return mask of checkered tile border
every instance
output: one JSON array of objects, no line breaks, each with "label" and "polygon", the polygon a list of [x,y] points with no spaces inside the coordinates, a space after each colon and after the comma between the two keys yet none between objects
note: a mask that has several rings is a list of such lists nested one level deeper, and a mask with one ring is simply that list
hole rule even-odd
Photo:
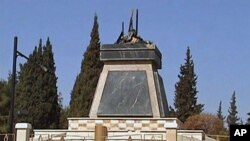
[{"label": "checkered tile border", "polygon": [[95,129],[95,125],[97,124],[101,124],[107,127],[109,131],[166,131],[166,129],[164,126],[166,122],[166,120],[162,119],[69,119],[69,130],[77,130],[94,131]]}]

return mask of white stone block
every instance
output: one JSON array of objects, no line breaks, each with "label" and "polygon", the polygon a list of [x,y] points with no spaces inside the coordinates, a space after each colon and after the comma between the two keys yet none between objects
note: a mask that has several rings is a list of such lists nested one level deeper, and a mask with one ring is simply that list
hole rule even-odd
[{"label": "white stone block", "polygon": [[78,122],[79,124],[83,124],[87,123],[88,120],[79,120]]},{"label": "white stone block", "polygon": [[141,128],[142,127],[142,123],[134,123],[134,127],[137,128]]},{"label": "white stone block", "polygon": [[126,128],[126,123],[119,123],[118,126],[120,128]]},{"label": "white stone block", "polygon": [[78,128],[78,123],[71,123],[70,126],[72,128]]},{"label": "white stone block", "polygon": [[103,120],[95,120],[95,123],[98,124],[103,124]]},{"label": "white stone block", "polygon": [[95,125],[97,124],[93,123],[88,123],[87,126],[89,128],[95,128]]},{"label": "white stone block", "polygon": [[158,124],[156,123],[151,123],[150,125],[150,129],[151,128],[153,129],[158,128]]},{"label": "white stone block", "polygon": [[157,123],[160,124],[165,124],[166,121],[164,120],[157,120]]},{"label": "white stone block", "polygon": [[15,126],[16,129],[32,129],[32,128],[31,124],[27,123],[17,123]]},{"label": "white stone block", "polygon": [[151,122],[148,120],[142,120],[141,123],[145,124],[149,124]]},{"label": "white stone block", "polygon": [[117,120],[111,120],[111,124],[118,124],[120,122]]},{"label": "white stone block", "polygon": [[126,123],[130,124],[134,124],[136,122],[133,120],[126,120]]},{"label": "white stone block", "polygon": [[164,125],[165,128],[178,128],[178,124],[177,124],[176,120],[171,120],[173,121],[166,121]]}]

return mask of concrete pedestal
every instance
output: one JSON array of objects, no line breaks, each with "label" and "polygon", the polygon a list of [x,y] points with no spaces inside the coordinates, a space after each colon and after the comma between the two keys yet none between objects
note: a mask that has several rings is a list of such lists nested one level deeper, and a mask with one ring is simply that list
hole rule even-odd
[{"label": "concrete pedestal", "polygon": [[32,128],[31,124],[27,123],[18,123],[15,125],[16,131],[17,129],[16,137],[16,141],[29,141],[30,136],[30,132]]},{"label": "concrete pedestal", "polygon": [[181,122],[176,118],[94,118],[68,118],[69,123],[69,127],[68,130],[71,131],[79,131],[92,132],[96,131],[96,125],[101,125],[107,127],[108,133],[109,131],[108,138],[111,139],[118,139],[113,137],[117,136],[119,136],[119,139],[128,139],[130,135],[132,139],[138,139],[136,140],[147,139],[152,139],[152,138],[160,140],[167,140],[171,139],[171,141],[176,141],[177,139],[177,130],[181,124]]},{"label": "concrete pedestal", "polygon": [[166,136],[167,140],[172,141],[177,141],[177,129],[166,129]]}]

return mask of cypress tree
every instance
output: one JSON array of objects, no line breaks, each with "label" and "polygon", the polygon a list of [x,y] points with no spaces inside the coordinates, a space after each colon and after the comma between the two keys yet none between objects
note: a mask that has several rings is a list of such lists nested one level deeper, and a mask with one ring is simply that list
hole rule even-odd
[{"label": "cypress tree", "polygon": [[246,114],[249,116],[247,120],[247,123],[245,124],[250,125],[250,112]]},{"label": "cypress tree", "polygon": [[[7,83],[12,81],[10,81],[0,80],[0,134],[2,133],[6,133],[8,130],[9,125],[8,124],[9,107],[10,103],[9,90],[9,83]],[[11,78],[10,76],[9,78]]]},{"label": "cypress tree", "polygon": [[59,102],[59,94],[57,90],[57,78],[55,74],[56,69],[55,65],[53,52],[52,50],[52,46],[50,42],[49,37],[46,42],[46,44],[43,48],[43,63],[46,67],[47,69],[44,78],[43,76],[43,81],[46,82],[46,85],[44,86],[46,91],[44,97],[45,95],[46,103],[46,107],[50,107],[48,114],[49,119],[50,119],[48,124],[50,128],[58,128],[59,124],[60,114],[60,107],[61,109]]},{"label": "cypress tree", "polygon": [[175,90],[174,105],[176,110],[176,114],[177,118],[183,122],[185,122],[188,117],[196,114],[200,114],[203,110],[203,104],[197,104],[197,94],[198,92],[196,86],[197,81],[197,77],[194,71],[194,65],[190,51],[189,46],[187,49],[185,61],[186,61],[184,65],[181,65],[180,69],[180,73],[178,76],[179,80],[176,84],[175,86]]},{"label": "cypress tree", "polygon": [[176,117],[176,113],[173,107],[171,106],[169,106],[169,112],[168,117]]},{"label": "cypress tree", "polygon": [[244,123],[241,117],[240,120],[239,125],[243,125]]},{"label": "cypress tree", "polygon": [[48,38],[45,46],[42,46],[42,39],[39,43],[39,46],[35,48],[32,54],[31,53],[27,62],[20,66],[20,71],[18,77],[19,80],[17,84],[16,101],[16,111],[17,115],[16,120],[19,122],[27,122],[31,123],[34,128],[38,128],[42,129],[49,128],[57,128],[59,124],[60,108],[58,102],[57,85],[56,87],[57,79],[55,72],[55,65],[52,50],[52,46]]},{"label": "cypress tree", "polygon": [[98,27],[97,15],[95,15],[94,18],[94,22],[91,34],[90,36],[91,36],[90,42],[88,47],[84,54],[84,58],[82,61],[81,66],[81,70],[77,77],[71,94],[70,109],[71,116],[88,116],[92,102],[96,87],[98,82],[99,76],[102,70],[103,64],[100,60],[100,55],[99,57],[100,49],[100,43]]},{"label": "cypress tree", "polygon": [[231,98],[230,107],[229,107],[227,119],[228,127],[231,125],[237,125],[240,119],[237,115],[238,111],[237,112],[236,100],[235,91],[234,91],[232,96]]},{"label": "cypress tree", "polygon": [[224,121],[225,117],[224,115],[223,117],[222,110],[222,102],[220,100],[219,107],[217,113],[217,117],[223,121]]}]

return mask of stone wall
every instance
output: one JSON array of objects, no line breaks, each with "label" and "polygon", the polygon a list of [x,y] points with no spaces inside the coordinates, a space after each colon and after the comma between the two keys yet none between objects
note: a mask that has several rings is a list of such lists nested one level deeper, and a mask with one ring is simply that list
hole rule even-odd
[{"label": "stone wall", "polygon": [[98,124],[102,124],[102,125],[107,127],[108,131],[166,131],[166,129],[171,128],[177,129],[181,123],[180,123],[178,119],[174,118],[98,118],[94,119],[86,118],[68,118],[69,123],[68,130],[77,130],[94,131],[95,129],[95,125]]}]

